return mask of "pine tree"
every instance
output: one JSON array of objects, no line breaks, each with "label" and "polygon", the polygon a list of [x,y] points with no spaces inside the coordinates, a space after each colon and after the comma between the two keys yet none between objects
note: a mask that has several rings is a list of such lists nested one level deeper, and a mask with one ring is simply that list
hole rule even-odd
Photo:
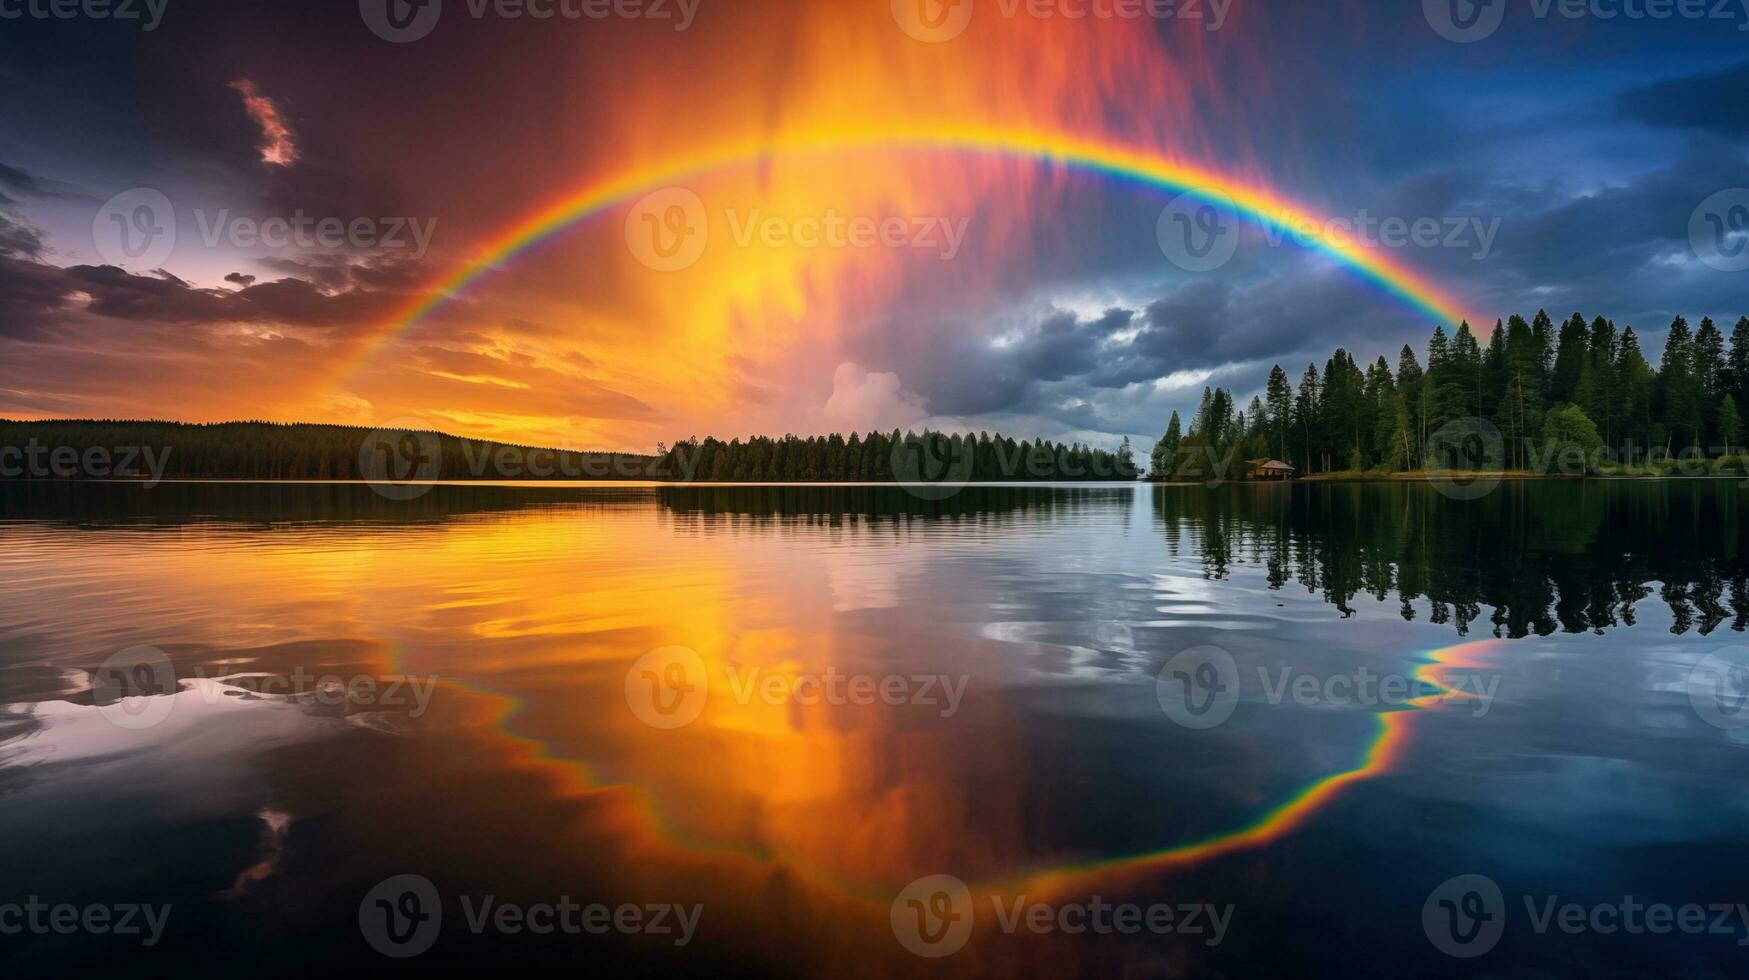
[{"label": "pine tree", "polygon": [[1181,422],[1178,412],[1174,411],[1171,416],[1165,434],[1156,444],[1150,454],[1150,476],[1159,479],[1167,478],[1176,471],[1180,446],[1182,442]]},{"label": "pine tree", "polygon": [[1426,372],[1423,381],[1423,403],[1426,408],[1425,423],[1430,434],[1454,419],[1462,417],[1462,380],[1452,361],[1450,345],[1442,326],[1436,326],[1428,344]]},{"label": "pine tree", "polygon": [[1552,370],[1557,340],[1555,327],[1547,312],[1539,309],[1532,323],[1532,334],[1536,355],[1537,378],[1542,382],[1545,396],[1547,389],[1547,379]]},{"label": "pine tree", "polygon": [[1737,404],[1733,395],[1726,394],[1719,408],[1716,425],[1716,429],[1722,441],[1725,455],[1730,455],[1742,431],[1743,421],[1737,408]]},{"label": "pine tree", "polygon": [[1588,327],[1582,315],[1576,312],[1559,327],[1558,346],[1553,366],[1548,396],[1550,403],[1571,403],[1577,401],[1577,391],[1581,375],[1588,361]]},{"label": "pine tree", "polygon": [[1749,404],[1749,316],[1742,316],[1737,322],[1732,332],[1728,359],[1729,387],[1736,398],[1738,405]]},{"label": "pine tree", "polygon": [[[1526,458],[1530,436],[1542,429],[1544,345],[1539,342],[1537,330],[1515,314],[1508,321],[1505,337],[1505,389],[1500,410],[1504,430],[1507,434],[1514,466],[1521,466]],[[1547,323],[1546,313],[1539,313],[1539,321]],[[1551,323],[1541,332],[1546,339]]]},{"label": "pine tree", "polygon": [[1453,411],[1461,417],[1474,417],[1480,410],[1482,391],[1482,357],[1479,345],[1468,321],[1463,321],[1452,343],[1450,364],[1451,372],[1450,382],[1454,393]]},{"label": "pine tree", "polygon": [[1270,372],[1266,387],[1266,394],[1271,452],[1273,458],[1285,460],[1289,456],[1288,439],[1292,424],[1293,408],[1293,392],[1287,375],[1279,365],[1275,365]]},{"label": "pine tree", "polygon": [[[1616,366],[1616,376],[1622,392],[1623,404],[1622,408],[1623,434],[1632,442],[1649,447],[1660,442],[1654,429],[1654,410],[1656,378],[1649,364],[1643,355],[1632,327],[1628,326],[1622,332]],[[1632,462],[1632,450],[1627,461]]]},{"label": "pine tree", "polygon": [[1397,375],[1397,388],[1404,407],[1408,427],[1407,434],[1411,442],[1408,456],[1412,459],[1419,458],[1420,448],[1425,441],[1427,434],[1424,425],[1425,411],[1423,399],[1424,391],[1424,374],[1411,347],[1405,344],[1399,355]]},{"label": "pine tree", "polygon": [[1694,336],[1692,352],[1695,376],[1708,399],[1715,401],[1723,397],[1727,367],[1724,350],[1724,337],[1710,317],[1703,317]]},{"label": "pine tree", "polygon": [[1301,441],[1301,468],[1308,473],[1314,470],[1322,440],[1321,408],[1322,398],[1322,383],[1315,364],[1309,364],[1300,382],[1296,398],[1295,413]]},{"label": "pine tree", "polygon": [[1505,330],[1503,322],[1498,319],[1482,358],[1482,394],[1479,416],[1483,418],[1498,418],[1506,387],[1506,353]]},{"label": "pine tree", "polygon": [[1686,319],[1679,315],[1673,321],[1668,334],[1658,374],[1659,420],[1664,427],[1667,451],[1676,443],[1699,446],[1701,438],[1703,387],[1695,366],[1695,344]]}]

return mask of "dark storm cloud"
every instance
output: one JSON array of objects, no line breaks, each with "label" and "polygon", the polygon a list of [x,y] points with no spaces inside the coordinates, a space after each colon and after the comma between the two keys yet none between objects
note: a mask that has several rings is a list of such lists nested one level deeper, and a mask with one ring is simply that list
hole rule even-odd
[{"label": "dark storm cloud", "polygon": [[40,258],[44,248],[40,232],[33,227],[0,211],[0,257]]},{"label": "dark storm cloud", "polygon": [[1654,127],[1699,129],[1727,136],[1749,135],[1749,61],[1719,72],[1666,80],[1626,91],[1617,98],[1617,106],[1622,117]]},{"label": "dark storm cloud", "polygon": [[43,336],[50,316],[60,310],[72,291],[61,269],[35,262],[0,256],[0,339],[39,339]]},{"label": "dark storm cloud", "polygon": [[[112,266],[79,265],[64,268],[18,258],[0,259],[0,331],[12,336],[33,332],[60,315],[71,313],[75,295],[88,297],[80,312],[111,320],[192,325],[259,323],[325,329],[367,328],[377,323],[406,298],[403,292],[377,289],[369,283],[379,270],[365,263],[352,266],[354,274],[328,269],[339,288],[328,288],[304,279],[286,278],[233,290],[199,288],[162,269],[152,275],[137,275]],[[0,243],[6,239],[0,227]]]},{"label": "dark storm cloud", "polygon": [[1036,327],[1022,336],[1009,354],[1018,370],[1027,377],[1037,380],[1052,381],[1088,373],[1098,366],[1101,349],[1113,334],[1128,327],[1135,316],[1133,311],[1116,308],[1107,311],[1098,320],[1083,322],[1072,313],[1062,312],[1051,315]]},{"label": "dark storm cloud", "polygon": [[32,197],[44,195],[45,189],[38,179],[21,169],[0,162],[0,205],[16,204],[17,198],[28,196]]},{"label": "dark storm cloud", "polygon": [[1749,164],[1741,147],[1707,136],[1673,144],[1671,164],[1632,180],[1575,195],[1550,195],[1551,199],[1513,203],[1512,216],[1504,221],[1497,246],[1485,264],[1486,282],[1507,312],[1546,302],[1620,318],[1645,313],[1733,314],[1744,303],[1740,277],[1705,269],[1696,263],[1688,232],[1697,207],[1713,193],[1749,183]]}]

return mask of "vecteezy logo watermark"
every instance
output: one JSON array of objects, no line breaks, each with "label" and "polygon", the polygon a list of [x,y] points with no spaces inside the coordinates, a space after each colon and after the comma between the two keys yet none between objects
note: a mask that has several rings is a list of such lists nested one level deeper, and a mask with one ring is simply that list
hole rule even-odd
[{"label": "vecteezy logo watermark", "polygon": [[1706,722],[1720,729],[1735,730],[1749,727],[1749,648],[1738,646],[1709,655],[1701,660],[1688,674],[1687,688],[1694,710]]},{"label": "vecteezy logo watermark", "polygon": [[261,218],[233,215],[227,208],[210,215],[204,209],[196,209],[194,213],[202,243],[209,248],[216,248],[222,243],[237,249],[266,248],[270,249],[335,250],[343,248],[366,250],[406,251],[412,259],[422,258],[428,250],[436,229],[437,218],[422,219],[415,217],[315,217],[297,208],[290,217],[272,216]]},{"label": "vecteezy logo watermark", "polygon": [[1749,270],[1749,188],[1731,188],[1712,194],[1693,211],[1689,226],[1689,238],[1695,255],[1705,264],[1718,271],[1733,272]]},{"label": "vecteezy logo watermark", "polygon": [[890,7],[895,22],[907,36],[926,43],[941,43],[953,40],[967,29],[974,13],[974,0],[891,0]]},{"label": "vecteezy logo watermark", "polygon": [[442,449],[440,437],[419,419],[404,418],[391,421],[368,435],[360,450],[359,473],[376,493],[390,500],[409,501],[427,494],[442,472]]},{"label": "vecteezy logo watermark", "polygon": [[358,917],[361,933],[368,944],[379,953],[392,958],[410,958],[428,951],[435,943],[441,931],[443,915],[441,898],[434,884],[421,875],[403,874],[382,881],[370,890],[360,903]]},{"label": "vecteezy logo watermark", "polygon": [[380,38],[395,43],[406,43],[424,39],[437,25],[442,15],[442,0],[359,0],[360,14],[368,28]]},{"label": "vecteezy logo watermark", "polygon": [[1503,895],[1498,885],[1486,876],[1471,874],[1451,878],[1433,890],[1424,903],[1422,911],[1423,929],[1430,942],[1443,953],[1456,958],[1472,958],[1486,954],[1498,944],[1504,932],[1506,907]]},{"label": "vecteezy logo watermark", "polygon": [[1193,190],[1177,196],[1162,209],[1156,224],[1156,239],[1164,255],[1176,266],[1190,272],[1207,272],[1220,268],[1232,259],[1239,245],[1240,229],[1237,209],[1231,199],[1218,192],[1210,190]]},{"label": "vecteezy logo watermark", "polygon": [[[1218,31],[1224,25],[1233,0],[995,0],[995,8],[1004,19],[1013,20],[1023,17],[1036,20],[1095,21],[1134,21],[1144,19],[1201,23],[1208,32]],[[942,43],[953,40],[965,31],[973,16],[974,0],[891,0],[892,15],[901,30],[914,39],[928,43]]]},{"label": "vecteezy logo watermark", "polygon": [[[145,479],[146,488],[154,488],[164,479],[172,447],[103,447],[44,446],[33,437],[23,446],[0,446],[0,479]],[[139,468],[143,461],[145,470]]]},{"label": "vecteezy logo watermark", "polygon": [[141,31],[148,32],[155,30],[161,22],[169,0],[0,0],[0,20],[29,19],[143,21]]},{"label": "vecteezy logo watermark", "polygon": [[1487,495],[1499,485],[1505,462],[1505,445],[1498,428],[1484,418],[1458,418],[1444,425],[1428,439],[1423,464],[1428,480],[1440,494],[1455,500],[1475,500]]},{"label": "vecteezy logo watermark", "polygon": [[976,467],[974,434],[962,420],[949,417],[930,417],[913,424],[902,437],[894,441],[890,454],[890,464],[895,482],[909,494],[923,500],[945,500],[958,494],[972,479]]},{"label": "vecteezy logo watermark", "polygon": [[109,265],[150,270],[165,265],[173,252],[177,237],[177,219],[174,207],[166,195],[155,188],[134,188],[114,195],[101,206],[93,222],[93,243],[100,257]]},{"label": "vecteezy logo watermark", "polygon": [[890,906],[890,923],[895,936],[904,948],[921,958],[940,958],[958,952],[970,938],[974,923],[973,901],[969,890],[963,881],[953,875],[939,874],[916,879],[899,892]]},{"label": "vecteezy logo watermark", "polygon": [[634,662],[627,672],[624,683],[625,698],[634,715],[653,728],[671,730],[689,725],[701,715],[709,698],[709,678],[703,659],[692,649],[680,646],[669,646],[650,651]]},{"label": "vecteezy logo watermark", "polygon": [[[1135,935],[1144,933],[1195,938],[1210,947],[1220,946],[1229,930],[1235,908],[1204,903],[1111,903],[1096,894],[1084,902],[1039,902],[1022,895],[990,895],[989,900],[995,925],[1002,934]],[[923,958],[942,958],[956,953],[967,944],[977,919],[973,897],[964,882],[953,875],[939,874],[915,879],[896,895],[890,907],[890,923],[896,939],[905,949]]]},{"label": "vecteezy logo watermark", "polygon": [[[503,20],[569,21],[618,19],[673,23],[676,33],[690,30],[702,0],[464,0],[467,13],[475,22],[491,17]],[[377,36],[394,43],[406,43],[423,39],[435,29],[441,17],[444,0],[360,0],[359,9],[364,22]]]},{"label": "vecteezy logo watermark", "polygon": [[156,726],[168,718],[175,708],[175,695],[180,689],[174,665],[161,649],[143,645],[128,648],[111,656],[88,674],[94,702],[103,718],[118,727],[131,730],[142,730]]},{"label": "vecteezy logo watermark", "polygon": [[1422,0],[1423,12],[1428,23],[1442,38],[1459,43],[1471,43],[1485,39],[1497,31],[1503,22],[1506,11],[1507,0]]},{"label": "vecteezy logo watermark", "polygon": [[[1672,904],[1640,901],[1630,895],[1614,900],[1599,902],[1564,901],[1561,895],[1522,895],[1525,918],[1534,934],[1599,935],[1681,935],[1722,937],[1740,947],[1749,946],[1749,904],[1725,902]],[[1497,882],[1484,875],[1466,874],[1448,880],[1431,891],[1422,908],[1423,929],[1433,946],[1451,957],[1466,959],[1487,955],[1503,939],[1512,910]]]},{"label": "vecteezy logo watermark", "polygon": [[894,707],[907,705],[937,708],[944,719],[957,715],[970,679],[964,676],[911,674],[876,675],[843,671],[832,665],[823,672],[802,672],[725,664],[726,686],[713,691],[703,658],[690,648],[670,645],[643,655],[627,669],[624,681],[625,697],[634,715],[654,728],[668,730],[680,728],[698,720],[712,695],[726,696],[738,705],[865,707],[881,704]]},{"label": "vecteezy logo watermark", "polygon": [[1156,697],[1162,709],[1171,720],[1184,727],[1197,730],[1214,728],[1226,722],[1235,711],[1240,695],[1239,671],[1233,657],[1221,647],[1204,645],[1184,650],[1170,659],[1156,676]]},{"label": "vecteezy logo watermark", "polygon": [[[474,896],[458,896],[466,930],[476,936],[490,932],[505,935],[604,935],[610,933],[667,937],[677,947],[687,946],[695,937],[705,907],[701,904],[654,903],[634,904],[578,903],[566,894],[549,903],[521,904],[502,902],[494,895]],[[417,874],[402,874],[379,883],[361,900],[358,917],[361,933],[371,947],[386,956],[403,960],[429,951],[440,936],[444,920],[442,895],[431,881]]]},{"label": "vecteezy logo watermark", "polygon": [[173,906],[132,903],[75,905],[71,904],[50,904],[31,894],[25,901],[0,904],[0,935],[14,936],[22,934],[71,936],[80,935],[139,936],[142,947],[154,947],[161,939]]},{"label": "vecteezy logo watermark", "polygon": [[673,272],[690,267],[701,258],[709,239],[708,213],[702,199],[690,189],[670,186],[647,194],[629,209],[625,222],[625,239],[631,252],[643,265],[660,272]]}]

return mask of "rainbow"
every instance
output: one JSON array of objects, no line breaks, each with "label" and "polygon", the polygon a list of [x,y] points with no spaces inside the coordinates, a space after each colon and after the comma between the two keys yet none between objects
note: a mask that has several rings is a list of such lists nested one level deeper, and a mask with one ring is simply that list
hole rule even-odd
[{"label": "rainbow", "polygon": [[1475,698],[1470,692],[1446,682],[1446,673],[1453,670],[1476,670],[1489,665],[1485,654],[1507,642],[1490,638],[1428,651],[1412,677],[1430,687],[1431,693],[1408,701],[1401,710],[1384,711],[1375,715],[1375,733],[1358,765],[1315,781],[1248,824],[1216,836],[1154,852],[1122,856],[1048,869],[1025,876],[1022,881],[1005,883],[1004,888],[1031,888],[1034,892],[1059,893],[1125,876],[1174,870],[1279,841],[1300,828],[1350,786],[1399,770],[1406,760],[1414,721],[1450,700]]},{"label": "rainbow", "polygon": [[391,317],[381,335],[366,345],[348,373],[377,350],[492,272],[546,241],[636,195],[723,170],[755,164],[783,155],[812,155],[901,150],[963,153],[1018,159],[1104,175],[1221,204],[1262,225],[1285,230],[1439,323],[1454,324],[1466,318],[1461,303],[1423,276],[1383,254],[1331,229],[1327,220],[1258,183],[1103,142],[1039,130],[955,125],[951,127],[913,126],[878,132],[843,130],[749,140],[634,169],[578,187],[512,225],[478,247],[474,256]]},{"label": "rainbow", "polygon": [[[1185,869],[1214,859],[1275,844],[1299,830],[1352,786],[1401,770],[1407,761],[1416,721],[1453,701],[1477,696],[1447,680],[1451,671],[1493,668],[1491,654],[1509,641],[1489,638],[1440,648],[1422,654],[1411,678],[1426,685],[1429,693],[1406,702],[1401,708],[1374,714],[1375,731],[1356,765],[1313,781],[1247,823],[1210,837],[1154,851],[1113,856],[1077,863],[1062,863],[1018,869],[998,879],[967,883],[978,894],[1026,894],[1040,897],[1075,894],[1086,888],[1111,888],[1152,875]],[[498,703],[490,718],[496,731],[513,745],[524,766],[558,773],[560,792],[579,796],[621,792],[623,788],[603,783],[585,762],[558,755],[547,742],[515,732],[514,722],[523,707],[521,700],[467,682],[446,681]],[[853,882],[787,857],[783,863],[812,880],[853,898],[875,899],[883,893],[866,882]],[[767,859],[749,850],[669,839],[674,850],[713,854],[758,863]],[[672,838],[668,823],[648,796],[634,791],[626,799],[656,833]]]}]

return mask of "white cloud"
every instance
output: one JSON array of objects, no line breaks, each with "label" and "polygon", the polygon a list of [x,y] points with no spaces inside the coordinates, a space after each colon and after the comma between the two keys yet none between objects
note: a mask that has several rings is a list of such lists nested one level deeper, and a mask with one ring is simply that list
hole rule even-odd
[{"label": "white cloud", "polygon": [[825,405],[823,414],[828,423],[842,431],[888,431],[909,426],[928,415],[923,399],[918,395],[904,389],[898,375],[890,372],[866,372],[856,363],[847,361],[839,364],[834,373],[833,391]]}]

